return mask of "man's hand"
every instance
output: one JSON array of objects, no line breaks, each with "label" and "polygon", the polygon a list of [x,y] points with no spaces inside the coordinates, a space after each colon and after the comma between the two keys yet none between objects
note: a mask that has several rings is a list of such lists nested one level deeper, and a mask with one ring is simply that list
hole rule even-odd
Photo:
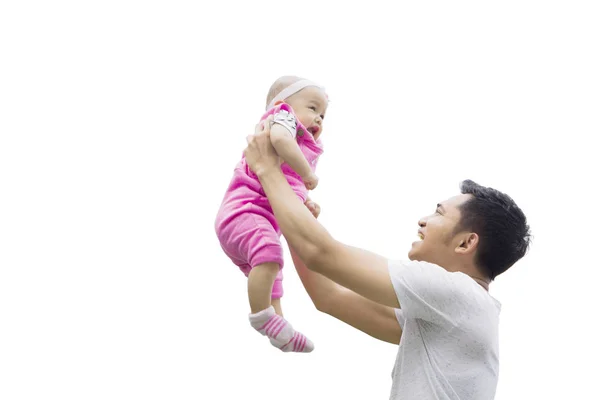
[{"label": "man's hand", "polygon": [[304,204],[312,214],[315,218],[318,218],[320,214],[321,210],[320,206],[315,202],[308,198]]},{"label": "man's hand", "polygon": [[274,168],[280,168],[280,159],[271,143],[270,136],[270,128],[273,117],[269,115],[269,117],[257,125],[256,125],[254,135],[250,135],[246,138],[248,145],[244,152],[245,157],[248,164],[253,172],[259,175]]}]

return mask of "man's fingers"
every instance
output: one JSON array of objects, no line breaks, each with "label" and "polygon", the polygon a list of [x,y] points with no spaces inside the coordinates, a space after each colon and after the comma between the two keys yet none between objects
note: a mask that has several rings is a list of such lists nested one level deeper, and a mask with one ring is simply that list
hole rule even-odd
[{"label": "man's fingers", "polygon": [[265,132],[271,131],[270,130],[270,129],[273,119],[273,115],[271,115],[267,117],[268,118],[264,121],[263,130]]},{"label": "man's fingers", "polygon": [[273,115],[269,115],[264,122],[263,132],[270,132],[270,128],[272,125],[273,119]]},{"label": "man's fingers", "polygon": [[269,117],[262,121],[258,123],[255,127],[255,135],[264,134],[270,131],[270,124],[273,120],[273,116],[271,114]]}]

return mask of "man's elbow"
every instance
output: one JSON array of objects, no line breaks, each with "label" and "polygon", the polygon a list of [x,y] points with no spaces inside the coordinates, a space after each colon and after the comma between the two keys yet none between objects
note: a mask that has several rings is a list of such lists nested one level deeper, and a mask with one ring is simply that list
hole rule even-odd
[{"label": "man's elbow", "polygon": [[332,258],[332,255],[335,254],[335,247],[337,242],[333,238],[329,238],[315,241],[307,250],[304,261],[309,270],[319,273],[323,271]]},{"label": "man's elbow", "polygon": [[323,310],[325,309],[325,305],[323,299],[320,298],[309,293],[309,296],[316,310],[320,312],[327,313]]},{"label": "man's elbow", "polygon": [[331,315],[332,311],[332,299],[333,293],[327,294],[321,293],[317,295],[311,295],[311,300],[316,310],[322,313],[326,314]]}]

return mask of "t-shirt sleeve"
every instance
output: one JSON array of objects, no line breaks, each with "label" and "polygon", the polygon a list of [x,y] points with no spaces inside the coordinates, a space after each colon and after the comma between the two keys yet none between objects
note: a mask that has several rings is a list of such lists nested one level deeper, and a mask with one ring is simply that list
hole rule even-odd
[{"label": "t-shirt sleeve", "polygon": [[273,112],[273,123],[278,124],[286,128],[292,137],[296,138],[298,127],[298,122],[295,115],[290,107],[286,104],[283,104],[276,106]]},{"label": "t-shirt sleeve", "polygon": [[396,317],[398,321],[401,328],[402,329],[404,329],[405,319],[402,309],[394,309]]},{"label": "t-shirt sleeve", "polygon": [[461,295],[460,280],[456,275],[445,270],[437,265],[425,262],[413,261],[390,261],[388,265],[391,280],[401,308],[401,315],[397,318],[416,318],[439,324],[448,324],[455,325],[460,314],[464,297]]}]

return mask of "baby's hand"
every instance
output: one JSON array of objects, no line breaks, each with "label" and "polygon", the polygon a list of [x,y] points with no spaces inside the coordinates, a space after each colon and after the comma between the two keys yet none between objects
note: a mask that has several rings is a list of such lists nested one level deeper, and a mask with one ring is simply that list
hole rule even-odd
[{"label": "baby's hand", "polygon": [[316,188],[318,184],[319,179],[313,172],[309,177],[305,178],[304,179],[304,183],[306,187],[308,190],[312,190]]},{"label": "baby's hand", "polygon": [[319,205],[315,202],[308,198],[304,204],[309,210],[315,218],[318,218],[319,214],[320,216],[321,209]]}]

